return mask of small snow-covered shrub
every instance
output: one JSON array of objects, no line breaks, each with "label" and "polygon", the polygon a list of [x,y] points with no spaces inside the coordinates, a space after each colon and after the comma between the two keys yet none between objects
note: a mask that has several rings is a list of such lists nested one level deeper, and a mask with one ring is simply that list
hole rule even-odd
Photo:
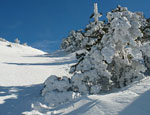
[{"label": "small snow-covered shrub", "polygon": [[58,77],[54,75],[53,75],[48,78],[47,79],[44,84],[45,86],[45,87],[42,91],[42,95],[45,95],[47,92],[52,91],[59,91],[57,92],[69,91],[69,90],[71,87],[70,81],[69,78],[68,79],[65,75],[63,78]]},{"label": "small snow-covered shrub", "polygon": [[15,43],[20,44],[20,41],[17,37],[14,41]]},{"label": "small snow-covered shrub", "polygon": [[28,46],[27,43],[23,43],[24,46]]},{"label": "small snow-covered shrub", "polygon": [[41,94],[44,98],[45,102],[47,103],[51,106],[56,106],[60,104],[62,104],[66,102],[70,101],[76,98],[77,95],[78,94],[72,91],[72,86],[70,82],[70,79],[66,77],[65,76],[61,78],[54,75],[50,76],[45,82],[44,85],[45,85],[41,93]]},{"label": "small snow-covered shrub", "polygon": [[5,38],[0,38],[0,41],[4,42],[8,41],[4,39]]}]

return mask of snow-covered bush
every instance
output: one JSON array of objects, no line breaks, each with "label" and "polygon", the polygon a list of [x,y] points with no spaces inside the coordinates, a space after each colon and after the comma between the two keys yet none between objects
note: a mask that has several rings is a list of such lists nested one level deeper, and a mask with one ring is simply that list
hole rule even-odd
[{"label": "snow-covered bush", "polygon": [[3,38],[0,38],[0,41],[5,42],[6,42],[8,41]]},{"label": "snow-covered bush", "polygon": [[70,101],[76,98],[77,95],[78,94],[72,91],[72,86],[70,82],[70,79],[66,77],[65,76],[61,78],[54,75],[51,76],[46,80],[44,84],[45,86],[42,91],[41,94],[44,98],[45,102],[49,104],[51,106],[56,106],[63,103]]},{"label": "snow-covered bush", "polygon": [[44,95],[49,91],[59,91],[57,92],[69,91],[70,87],[71,89],[70,79],[65,76],[62,78],[58,77],[54,75],[51,76],[46,80],[44,84],[45,84],[45,87],[43,91],[42,89],[42,95]]},{"label": "snow-covered bush", "polygon": [[116,9],[111,12],[108,12],[107,15],[109,28],[108,31],[102,38],[98,43],[92,46],[90,51],[86,55],[79,59],[78,63],[76,65],[72,66],[71,72],[74,73],[72,79],[74,90],[84,94],[91,94],[100,93],[101,91],[105,91],[110,90],[114,87],[115,87],[119,88],[127,85],[134,81],[136,79],[140,79],[144,77],[145,76],[141,73],[145,71],[145,67],[144,66],[136,57],[137,53],[141,53],[138,45],[136,41],[138,37],[142,37],[143,35],[140,30],[141,25],[141,21],[140,20],[141,16],[136,13],[129,12],[127,8],[126,8],[118,6]]},{"label": "snow-covered bush", "polygon": [[28,46],[27,43],[23,43],[24,46]]},{"label": "snow-covered bush", "polygon": [[20,40],[17,38],[13,41],[15,41],[15,43],[20,44]]}]

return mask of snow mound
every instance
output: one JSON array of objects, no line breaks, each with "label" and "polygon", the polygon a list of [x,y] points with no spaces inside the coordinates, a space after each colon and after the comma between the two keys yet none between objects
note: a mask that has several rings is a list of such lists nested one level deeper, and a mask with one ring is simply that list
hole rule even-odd
[{"label": "snow mound", "polygon": [[76,95],[78,94],[72,91],[71,90],[71,86],[70,79],[65,76],[61,77],[63,78],[59,77],[58,77],[54,75],[51,76],[46,80],[44,84],[45,86],[43,90],[42,91],[42,95],[44,98],[45,102],[49,104],[49,106],[58,106],[59,104],[63,104],[63,103],[71,101],[77,97],[79,97]]},{"label": "snow mound", "polygon": [[25,46],[20,44],[14,43],[7,41],[5,39],[3,40],[4,41],[0,40],[1,51],[2,55],[4,55],[8,53],[8,52],[13,53],[15,53],[17,51],[19,53],[30,54],[34,55],[35,54],[42,54],[40,55],[45,54],[47,53],[40,50],[33,48],[29,46]]}]

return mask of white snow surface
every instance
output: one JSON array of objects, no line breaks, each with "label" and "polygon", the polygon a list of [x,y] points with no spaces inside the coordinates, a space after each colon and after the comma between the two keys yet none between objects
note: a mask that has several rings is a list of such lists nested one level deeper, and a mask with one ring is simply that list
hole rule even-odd
[{"label": "white snow surface", "polygon": [[[146,77],[140,81],[135,82],[129,86],[122,89],[99,95],[95,95],[83,96],[64,104],[60,105],[56,107],[49,107],[45,104],[44,104],[40,95],[40,91],[43,87],[44,82],[50,75],[65,76],[70,77],[72,75],[68,74],[70,66],[74,63],[74,55],[67,55],[60,51],[52,54],[47,54],[47,53],[30,47],[8,42],[4,42],[0,41],[0,115],[19,115],[23,114],[28,115],[149,115],[150,113],[150,77]],[[7,46],[11,44],[12,48]]]},{"label": "white snow surface", "polygon": [[[57,54],[49,55],[45,52],[35,49],[30,47],[8,42],[0,42],[0,75],[1,79],[0,82],[0,86],[20,86],[37,84],[42,83],[52,74],[60,76],[71,76],[65,71],[69,69],[69,64],[72,60],[71,61],[70,57],[64,57],[54,56]],[[10,43],[13,46],[11,47],[7,47]]]}]

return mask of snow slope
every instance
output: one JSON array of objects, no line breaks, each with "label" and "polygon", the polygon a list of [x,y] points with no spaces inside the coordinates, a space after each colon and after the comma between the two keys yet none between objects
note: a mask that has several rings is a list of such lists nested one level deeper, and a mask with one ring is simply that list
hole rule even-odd
[{"label": "snow slope", "polygon": [[[71,57],[63,56],[60,57],[60,55],[63,55],[63,52],[59,52],[52,54],[47,54],[47,53],[30,47],[17,44],[9,42],[4,42],[0,41],[0,115],[19,115],[24,111],[31,110],[31,105],[34,101],[34,98],[36,98],[40,96],[40,92],[42,85],[41,85],[49,76],[54,74],[60,76],[70,76],[68,73],[70,67],[70,63],[72,63],[72,61]],[[12,47],[9,46],[11,45]]]},{"label": "snow slope", "polygon": [[[49,107],[44,104],[40,95],[40,91],[43,86],[42,84],[45,80],[45,79],[51,75],[63,76],[65,75],[70,77],[71,75],[68,74],[69,68],[74,61],[73,55],[66,55],[62,52],[57,52],[52,54],[48,54],[39,50],[30,47],[12,43],[8,42],[0,42],[0,115],[19,115],[23,114],[30,115],[56,115],[54,114],[61,115],[101,115],[150,115],[150,78],[148,77],[138,82],[136,82],[129,86],[121,90],[117,90],[110,93],[100,95],[96,95],[84,96],[82,97],[62,105],[58,106],[54,108]],[[8,47],[11,43],[12,47]]]},{"label": "snow slope", "polygon": [[[65,71],[69,69],[69,68],[68,64],[71,62],[70,57],[60,57],[62,58],[56,57],[52,57],[52,55],[48,55],[44,52],[33,48],[17,44],[15,44],[8,42],[0,42],[0,74],[1,78],[0,83],[1,86],[20,86],[37,84],[45,82],[44,81],[49,75],[54,74],[59,75],[57,76],[68,75]],[[12,48],[6,46],[10,44],[12,44]]]}]

